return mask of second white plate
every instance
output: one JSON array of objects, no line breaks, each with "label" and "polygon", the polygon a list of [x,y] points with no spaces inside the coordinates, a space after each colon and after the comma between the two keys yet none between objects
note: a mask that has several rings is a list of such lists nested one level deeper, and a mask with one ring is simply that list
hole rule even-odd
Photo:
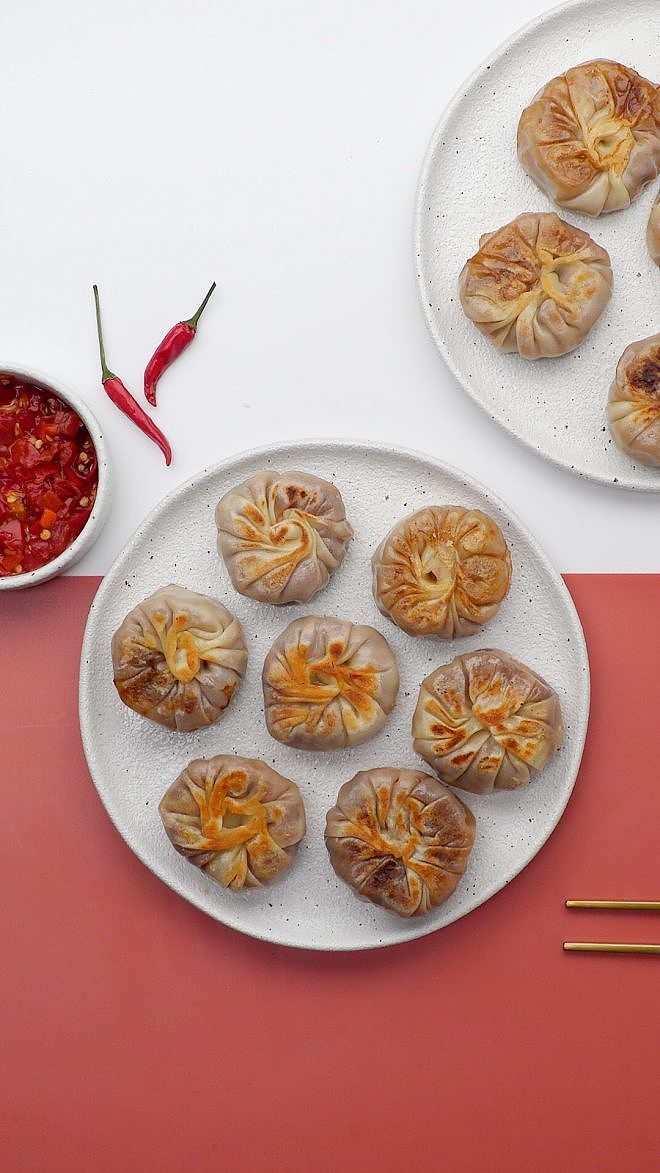
[{"label": "second white plate", "polygon": [[[660,13],[657,0],[637,0],[633,5],[614,0],[580,0],[539,17],[503,45],[469,79],[442,116],[433,136],[421,172],[415,220],[416,267],[423,311],[440,352],[460,384],[491,417],[542,456],[585,478],[640,490],[660,491],[660,470],[637,465],[616,448],[606,425],[605,404],[618,359],[628,344],[660,330],[660,271],[648,255],[644,233],[657,185],[650,185],[629,209],[594,220],[556,208],[524,172],[516,155],[516,133],[519,114],[545,82],[581,61],[601,57],[618,60],[657,82]],[[561,359],[531,361],[499,353],[463,314],[457,291],[458,276],[466,260],[476,252],[480,235],[504,225],[522,212],[551,210],[584,229],[610,253],[614,274],[614,294],[604,314],[581,346]]]},{"label": "second white plate", "polygon": [[[332,441],[286,444],[232,458],[176,490],[157,507],[131,539],[100,586],[89,615],[81,656],[80,715],[84,748],[95,785],[112,821],[137,856],[173,889],[214,918],[245,933],[281,944],[328,950],[362,949],[398,943],[439,929],[476,908],[521,871],[548,838],[562,814],[574,784],[582,753],[589,711],[589,672],[583,633],[568,591],[530,534],[502,503],[462,474],[427,457],[365,444]],[[391,765],[427,768],[412,750],[411,723],[420,683],[429,672],[458,653],[481,646],[503,648],[541,673],[559,693],[566,731],[565,745],[537,779],[524,789],[482,797],[460,794],[477,815],[477,838],[466,875],[448,902],[431,915],[406,921],[359,900],[335,877],[323,842],[325,815],[342,783],[369,766]],[[293,618],[306,613],[335,615],[375,626],[386,636],[397,658],[402,683],[396,708],[382,731],[366,744],[339,753],[310,753],[288,748],[271,739],[265,727],[260,677],[264,658],[276,637]],[[172,581],[221,599],[241,621],[250,652],[244,684],[219,722],[196,733],[176,735],[140,717],[122,705],[114,688],[110,649],[112,635],[128,611],[155,589]],[[511,551],[513,570],[511,590],[495,619],[479,635],[452,642],[411,638],[379,615],[371,591],[370,557],[377,544],[398,518],[425,505],[444,502],[482,508],[498,521]],[[307,811],[308,831],[291,871],[271,888],[246,892],[225,891],[174,851],[163,830],[156,807],[164,791],[191,759],[226,752],[261,758],[299,784]],[[215,548],[215,503],[229,488],[265,467],[309,470],[338,484],[356,535],[345,560],[326,588],[305,607],[275,608],[237,595]]]}]

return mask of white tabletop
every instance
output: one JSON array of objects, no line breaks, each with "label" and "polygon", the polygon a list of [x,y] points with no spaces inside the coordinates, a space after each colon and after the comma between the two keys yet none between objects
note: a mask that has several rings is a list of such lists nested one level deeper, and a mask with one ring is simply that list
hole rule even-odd
[{"label": "white tabletop", "polygon": [[[2,221],[3,275],[0,291],[3,361],[39,368],[67,384],[93,408],[107,433],[114,465],[115,498],[109,523],[93,550],[74,568],[76,574],[103,574],[136,526],[161,497],[202,468],[238,451],[276,440],[319,436],[369,438],[427,451],[486,483],[527,522],[560,571],[657,571],[660,498],[583,482],[535,456],[488,419],[463,393],[438,356],[420,311],[413,267],[412,222],[416,183],[425,149],[441,110],[465,77],[507,36],[547,7],[546,0],[473,0],[464,6],[429,0],[332,0],[252,0],[248,2],[116,0],[111,5],[35,0],[30,4],[6,6],[3,19]],[[108,401],[100,386],[91,286],[101,286],[109,364],[140,396],[144,363],[168,327],[191,314],[214,278],[219,283],[193,345],[161,382],[157,419],[174,444],[174,463],[166,470],[161,455]]]}]

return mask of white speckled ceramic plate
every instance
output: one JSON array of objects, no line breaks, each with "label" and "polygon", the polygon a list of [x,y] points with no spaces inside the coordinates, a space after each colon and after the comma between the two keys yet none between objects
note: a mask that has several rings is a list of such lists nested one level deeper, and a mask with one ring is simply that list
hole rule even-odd
[{"label": "white speckled ceramic plate", "polygon": [[[660,330],[660,272],[648,254],[644,232],[658,184],[648,186],[628,210],[594,219],[557,209],[524,172],[516,155],[516,133],[519,114],[545,82],[581,61],[599,57],[615,58],[655,81],[659,80],[660,6],[657,0],[581,0],[544,14],[510,39],[466,82],[443,115],[433,135],[421,172],[415,219],[416,268],[423,311],[441,355],[461,385],[491,417],[542,456],[585,478],[635,489],[660,491],[660,471],[636,464],[617,449],[606,426],[605,403],[618,360],[627,344]],[[477,251],[479,235],[502,226],[523,212],[552,210],[585,230],[610,253],[615,278],[612,300],[582,346],[560,359],[527,361],[516,355],[499,354],[462,312],[456,282],[466,260]]]},{"label": "white speckled ceramic plate", "polygon": [[[97,790],[117,829],[140,859],[177,892],[213,917],[247,934],[287,945],[330,950],[364,949],[401,942],[436,930],[473,910],[519,873],[545,842],[562,814],[574,784],[582,753],[589,711],[589,669],[582,629],[568,591],[530,534],[502,503],[461,473],[424,456],[361,443],[332,441],[285,444],[238,456],[204,472],[165,499],[131,538],[100,587],[90,612],[83,643],[80,680],[80,715],[84,749]],[[460,652],[479,647],[501,647],[540,672],[559,692],[566,729],[565,745],[534,783],[519,791],[485,797],[463,796],[478,817],[477,839],[467,872],[449,902],[428,916],[406,921],[358,900],[331,870],[323,840],[326,810],[333,804],[339,786],[361,769],[375,765],[425,766],[412,750],[411,722],[419,685],[431,670]],[[400,697],[390,720],[374,739],[352,750],[322,754],[290,749],[271,739],[264,724],[260,679],[263,660],[275,638],[293,618],[308,613],[335,615],[375,626],[387,637],[397,657],[401,679]],[[129,711],[120,701],[113,686],[110,639],[126,613],[153,590],[171,581],[220,598],[243,623],[250,657],[245,681],[224,716],[213,726],[189,735],[172,733]],[[452,642],[410,638],[379,614],[371,593],[370,556],[396,519],[428,504],[452,502],[485,509],[499,524],[512,551],[512,589],[495,619],[477,636]],[[291,870],[268,890],[226,892],[176,853],[165,836],[157,810],[159,798],[189,760],[222,752],[261,758],[299,784],[307,810],[308,832]],[[338,484],[356,535],[345,560],[326,588],[305,607],[276,608],[237,595],[216,550],[214,508],[222,493],[266,466],[279,470],[306,469]]]}]

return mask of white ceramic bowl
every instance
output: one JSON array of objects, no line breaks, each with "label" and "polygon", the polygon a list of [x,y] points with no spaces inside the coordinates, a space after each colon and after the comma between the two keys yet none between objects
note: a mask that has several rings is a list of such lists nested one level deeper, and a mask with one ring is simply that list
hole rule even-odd
[{"label": "white ceramic bowl", "polygon": [[21,589],[35,585],[56,576],[74,564],[93,544],[99,535],[108,515],[111,496],[111,482],[107,447],[100,425],[88,406],[71,391],[56,380],[35,370],[12,363],[0,363],[0,376],[6,374],[21,378],[53,393],[73,409],[83,421],[93,442],[98,462],[98,486],[96,499],[88,520],[78,537],[58,556],[41,567],[22,574],[0,577],[0,591]]}]

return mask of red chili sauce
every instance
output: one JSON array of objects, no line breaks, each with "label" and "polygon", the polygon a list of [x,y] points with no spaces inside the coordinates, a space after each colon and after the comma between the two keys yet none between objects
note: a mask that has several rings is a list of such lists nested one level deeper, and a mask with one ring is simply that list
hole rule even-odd
[{"label": "red chili sauce", "polygon": [[98,462],[93,442],[82,420],[74,410],[49,390],[13,375],[0,373],[0,576],[4,577],[31,571],[51,561],[63,552],[81,532],[91,513],[98,487]]}]

